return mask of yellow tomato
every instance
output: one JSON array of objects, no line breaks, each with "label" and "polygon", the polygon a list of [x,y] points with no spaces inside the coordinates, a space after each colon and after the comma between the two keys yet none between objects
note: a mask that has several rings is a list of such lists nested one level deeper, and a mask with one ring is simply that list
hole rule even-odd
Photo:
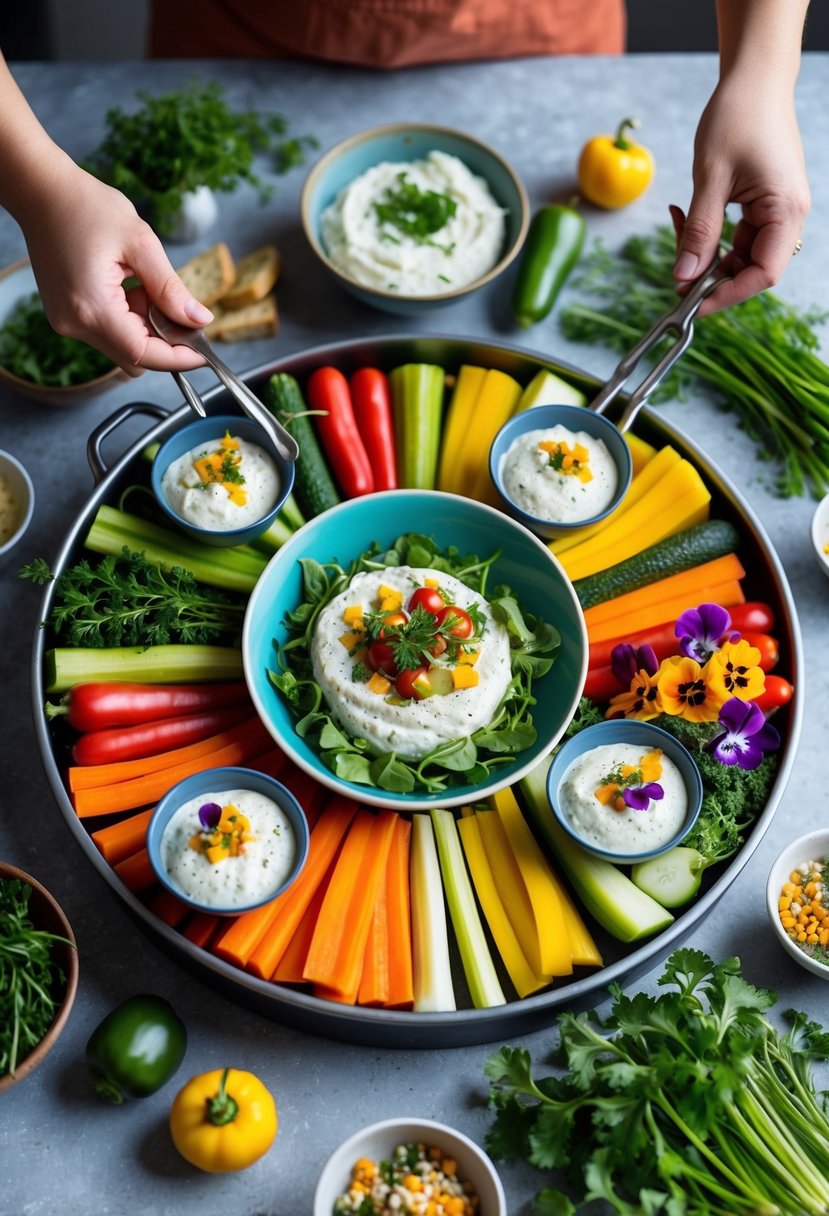
[{"label": "yellow tomato", "polygon": [[207,1172],[220,1173],[244,1169],[251,1165],[266,1153],[275,1139],[278,1122],[274,1100],[260,1080],[249,1072],[233,1069],[219,1069],[193,1077],[179,1092],[172,1105],[169,1121],[172,1138],[179,1153],[194,1166]]},{"label": "yellow tomato", "polygon": [[607,209],[616,209],[625,206],[645,192],[653,177],[655,165],[652,155],[648,149],[629,140],[627,131],[639,125],[636,119],[627,118],[620,125],[615,136],[603,135],[597,136],[587,142],[582,150],[578,167],[579,188],[583,196],[591,202]]}]

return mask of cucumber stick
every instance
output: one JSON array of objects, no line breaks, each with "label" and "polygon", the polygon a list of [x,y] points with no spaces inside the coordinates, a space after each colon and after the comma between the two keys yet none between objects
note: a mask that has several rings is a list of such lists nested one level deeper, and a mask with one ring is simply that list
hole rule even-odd
[{"label": "cucumber stick", "polygon": [[587,406],[587,397],[582,391],[565,381],[548,369],[542,367],[525,388],[515,410],[516,414],[537,405],[552,404],[568,404],[576,406]]},{"label": "cucumber stick", "polygon": [[426,814],[415,814],[412,818],[411,861],[411,910],[414,987],[414,1012],[455,1011],[456,1004],[452,980],[448,937],[441,875],[431,818]]},{"label": "cucumber stick", "polygon": [[341,500],[307,414],[307,406],[296,380],[286,373],[277,373],[268,380],[266,404],[296,440],[300,450],[295,465],[295,485],[294,492],[300,511],[305,518],[310,518],[338,504]]},{"label": "cucumber stick", "polygon": [[663,539],[631,557],[592,575],[575,581],[574,588],[584,610],[606,601],[623,595],[660,580],[704,564],[730,553],[736,552],[739,546],[739,534],[731,523],[721,520],[708,520]]},{"label": "cucumber stick", "polygon": [[400,366],[391,372],[389,378],[392,400],[398,475],[401,488],[433,489],[435,484],[440,443],[445,372],[443,368],[436,365],[418,363]]},{"label": "cucumber stick", "polygon": [[669,908],[679,907],[688,903],[698,893],[706,860],[696,849],[678,846],[659,856],[637,864],[632,868],[631,878],[640,889]]},{"label": "cucumber stick", "polygon": [[549,756],[518,782],[518,797],[526,813],[558,860],[577,895],[591,915],[618,941],[631,942],[650,936],[672,924],[674,917],[668,910],[638,887],[615,865],[590,855],[569,838],[556,821],[550,809],[547,794],[547,775],[551,762]]}]

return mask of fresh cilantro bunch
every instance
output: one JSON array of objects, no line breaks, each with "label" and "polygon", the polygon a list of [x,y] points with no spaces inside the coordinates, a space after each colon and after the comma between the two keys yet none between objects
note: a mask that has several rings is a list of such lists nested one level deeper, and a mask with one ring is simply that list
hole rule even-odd
[{"label": "fresh cilantro bunch", "polygon": [[98,177],[116,187],[144,209],[148,221],[162,233],[170,231],[185,194],[202,186],[221,192],[232,192],[244,181],[259,191],[260,201],[267,201],[273,191],[253,169],[255,153],[268,150],[274,138],[285,133],[286,119],[280,114],[261,116],[252,111],[235,112],[229,108],[220,84],[192,82],[182,89],[154,97],[142,90],[137,93],[141,108],[130,114],[115,106],[106,115],[106,136],[86,167]]},{"label": "fresh cilantro bunch", "polygon": [[[120,555],[104,557],[95,568],[84,560],[57,576],[53,604],[47,624],[52,625],[59,640],[74,646],[97,647],[186,643],[201,644],[239,634],[246,605],[218,590],[199,584],[189,572],[177,566],[165,571],[125,546]],[[52,576],[44,560],[38,559],[20,570],[20,577],[42,584]]]},{"label": "fresh cilantro bunch", "polygon": [[604,1023],[593,1014],[563,1014],[559,1019],[560,1044],[557,1059],[566,1070],[563,1076],[536,1078],[528,1051],[504,1046],[485,1065],[496,1115],[487,1146],[496,1157],[526,1160],[543,1170],[553,1170],[565,1177],[569,1193],[547,1186],[535,1200],[540,1216],[571,1216],[586,1203],[603,1200],[618,1216],[798,1216],[829,1212],[829,1117],[813,1083],[812,1062],[829,1059],[829,1034],[798,1012],[786,1014],[792,1028],[782,1037],[764,1014],[776,1001],[775,993],[754,987],[742,977],[737,957],[716,964],[700,950],[680,949],[670,956],[658,984],[668,990],[655,997],[642,993],[629,998],[614,984],[612,1010]]},{"label": "fresh cilantro bunch", "polygon": [[39,295],[34,293],[17,302],[0,330],[0,365],[19,378],[41,385],[64,387],[87,383],[109,372],[115,366],[110,359],[82,342],[57,334],[47,320]]}]

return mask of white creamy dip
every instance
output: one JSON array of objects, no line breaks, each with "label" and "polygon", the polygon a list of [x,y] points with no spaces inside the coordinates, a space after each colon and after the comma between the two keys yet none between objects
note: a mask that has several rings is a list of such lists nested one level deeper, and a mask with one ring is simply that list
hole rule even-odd
[{"label": "white creamy dip", "polygon": [[[238,789],[200,795],[183,804],[172,816],[163,833],[160,845],[162,862],[173,883],[189,897],[203,905],[225,909],[243,908],[266,899],[281,887],[290,874],[296,862],[297,842],[293,826],[284,811],[271,799],[255,791]],[[189,843],[192,837],[205,830],[199,819],[199,808],[207,803],[215,803],[223,807],[232,804],[250,821],[250,833],[256,838],[245,843],[238,856],[229,856],[213,862]]]},{"label": "white creamy dip", "polygon": [[681,830],[687,814],[688,800],[685,783],[675,763],[662,753],[661,759],[662,772],[657,781],[665,793],[661,800],[651,800],[646,811],[627,807],[620,811],[599,801],[595,794],[603,778],[620,765],[629,765],[638,768],[649,749],[640,745],[619,743],[595,747],[577,758],[567,770],[559,787],[558,798],[560,811],[582,840],[603,850],[629,856],[647,852],[671,842]]},{"label": "white creamy dip", "polygon": [[280,488],[279,473],[274,459],[259,446],[237,437],[232,437],[236,447],[227,451],[232,457],[235,473],[230,473],[234,480],[223,480],[221,469],[214,471],[220,480],[205,480],[196,463],[212,457],[215,453],[222,452],[223,439],[219,436],[214,440],[199,445],[170,464],[162,477],[162,490],[168,503],[177,514],[195,526],[216,531],[224,531],[244,527],[261,519],[272,510],[278,499]]},{"label": "white creamy dip", "polygon": [[[319,615],[312,642],[313,671],[334,718],[352,738],[364,738],[377,754],[393,751],[405,759],[421,759],[440,744],[467,736],[491,722],[511,680],[510,646],[506,627],[496,622],[486,601],[457,579],[440,571],[402,566],[356,574],[346,591],[334,598]],[[396,706],[372,691],[367,684],[352,679],[353,659],[340,640],[344,632],[343,613],[346,608],[358,604],[367,612],[375,607],[380,585],[403,592],[404,604],[414,588],[433,578],[461,609],[477,604],[486,623],[475,669],[478,674],[477,686]]]},{"label": "white creamy dip", "polygon": [[[500,472],[504,487],[510,498],[525,511],[540,520],[551,522],[573,523],[592,518],[610,506],[617,492],[619,481],[616,465],[605,443],[583,431],[573,432],[560,424],[550,428],[529,431],[517,437],[503,455]],[[572,451],[578,444],[588,452],[588,458],[584,466],[591,475],[589,480],[582,480],[576,472],[554,467],[558,461],[555,453],[541,448],[542,443],[566,446]]]},{"label": "white creamy dip", "polygon": [[[505,239],[505,216],[483,179],[474,175],[459,158],[434,150],[422,160],[399,163],[384,162],[369,169],[347,185],[320,217],[320,237],[333,266],[365,286],[409,296],[445,294],[468,284],[490,270],[498,261]],[[379,218],[374,204],[383,203],[401,187],[401,174],[405,176],[405,184],[415,186],[422,193],[448,194],[457,206],[454,214],[424,241]]]}]

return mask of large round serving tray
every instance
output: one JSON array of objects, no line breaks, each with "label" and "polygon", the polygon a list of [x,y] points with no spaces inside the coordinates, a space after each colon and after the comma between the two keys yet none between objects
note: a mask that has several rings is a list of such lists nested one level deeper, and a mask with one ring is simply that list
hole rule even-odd
[{"label": "large round serving tray", "polygon": [[[715,514],[735,522],[742,539],[740,555],[747,572],[747,586],[762,589],[762,597],[775,608],[782,670],[790,673],[796,692],[781,725],[784,738],[779,770],[767,804],[741,849],[728,864],[708,872],[700,895],[666,931],[628,948],[591,924],[606,962],[602,969],[555,985],[544,993],[489,1009],[462,1008],[452,1013],[416,1013],[337,1004],[257,978],[213,956],[158,919],[122,882],[101,856],[74,810],[65,788],[44,710],[43,655],[50,642],[48,630],[36,629],[33,659],[33,697],[37,738],[47,776],[68,828],[91,864],[120,897],[141,926],[177,960],[231,997],[274,1019],[311,1032],[373,1046],[437,1048],[490,1042],[550,1025],[559,1011],[584,1009],[603,1001],[610,983],[628,984],[657,964],[687,938],[721,898],[751,856],[771,822],[793,766],[803,713],[803,670],[802,647],[794,602],[782,566],[763,528],[746,503],[701,450],[655,412],[646,408],[637,422],[636,432],[657,445],[669,443],[698,466],[714,496]],[[525,383],[543,366],[592,391],[597,382],[570,366],[521,348],[454,337],[395,336],[330,344],[256,368],[243,377],[256,392],[275,371],[289,371],[302,382],[316,367],[331,364],[348,373],[363,365],[387,369],[412,361],[435,362],[454,372],[463,362],[500,369]],[[116,502],[147,444],[162,441],[191,416],[186,406],[169,415],[154,404],[134,403],[119,410],[96,430],[89,442],[90,462],[98,485],[68,533],[52,568],[58,574],[81,557],[83,538],[100,504]],[[162,419],[107,471],[101,456],[102,440],[136,412]],[[209,412],[218,413],[228,410],[228,395],[219,388],[205,397]],[[51,583],[42,604],[40,620],[48,617],[52,598]]]}]

